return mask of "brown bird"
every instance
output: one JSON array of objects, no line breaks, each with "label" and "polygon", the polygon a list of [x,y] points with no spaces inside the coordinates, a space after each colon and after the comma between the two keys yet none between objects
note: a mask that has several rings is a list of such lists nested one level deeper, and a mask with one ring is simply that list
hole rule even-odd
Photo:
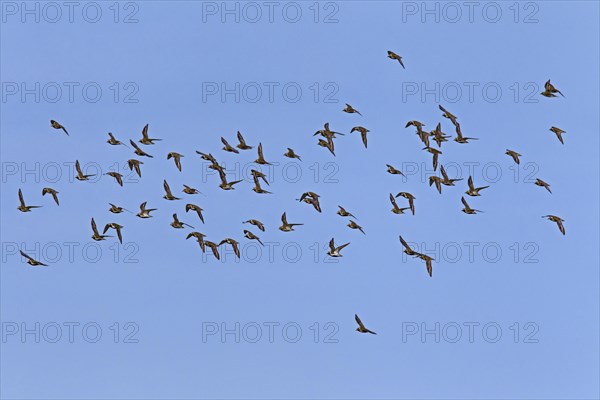
[{"label": "brown bird", "polygon": [[454,183],[463,179],[461,178],[450,179],[447,174],[442,164],[441,166],[440,166],[440,170],[443,179],[441,180],[441,184],[448,186],[455,186]]},{"label": "brown bird", "polygon": [[305,203],[313,205],[314,208],[319,212],[321,212],[321,208],[318,200],[320,196],[317,194],[313,192],[304,192],[299,199],[295,199],[301,202],[304,201]]},{"label": "brown bird", "polygon": [[176,152],[169,152],[167,156],[167,160],[173,158],[176,166],[179,171],[181,172],[182,169],[181,164],[181,157],[185,157],[183,155]]},{"label": "brown bird", "polygon": [[93,233],[92,237],[91,238],[96,241],[101,241],[108,237],[112,237],[113,236],[105,235],[100,235],[97,228],[97,227],[93,217],[91,220],[91,225]]},{"label": "brown bird", "polygon": [[547,216],[542,216],[542,218],[547,218],[547,219],[556,223],[561,233],[565,236],[566,232],[563,224],[564,220],[557,216],[553,215],[545,215]]},{"label": "brown bird", "polygon": [[344,108],[343,111],[347,113],[355,113],[362,116],[362,114],[357,110],[353,108],[350,104],[346,103]]},{"label": "brown bird", "polygon": [[442,191],[441,183],[443,179],[437,176],[430,176],[429,179],[429,185],[431,186],[435,183],[436,188],[439,193],[440,195]]},{"label": "brown bird", "polygon": [[68,136],[69,134],[65,128],[65,127],[61,125],[61,124],[54,120],[50,120],[51,126],[52,128],[56,129],[60,129],[64,131]]},{"label": "brown bird", "polygon": [[439,148],[443,144],[441,143],[449,141],[446,139],[450,138],[450,136],[444,134],[441,128],[441,123],[438,123],[435,130],[431,131],[430,134],[434,139]]},{"label": "brown bird", "polygon": [[206,237],[207,236],[199,232],[194,231],[192,232],[191,232],[187,235],[186,240],[192,237],[196,238],[199,244],[202,251],[205,252],[205,246],[204,237]]},{"label": "brown bird", "polygon": [[267,162],[264,157],[263,154],[263,152],[262,143],[259,143],[258,150],[258,157],[255,161],[255,163],[263,165],[271,165],[271,163]]},{"label": "brown bird", "polygon": [[387,52],[387,56],[388,58],[398,60],[398,61],[403,68],[404,70],[405,68],[405,67],[402,60],[402,57],[392,51],[388,50]]},{"label": "brown bird", "polygon": [[239,180],[228,182],[226,178],[226,174],[224,170],[219,168],[218,172],[221,180],[221,184],[218,186],[222,189],[225,190],[235,190],[234,185],[242,181],[243,180]]},{"label": "brown bird", "polygon": [[349,212],[343,207],[338,205],[339,211],[338,209],[337,214],[343,217],[351,217],[357,219],[353,214]]},{"label": "brown bird", "polygon": [[131,170],[133,171],[135,169],[136,172],[139,177],[141,177],[141,174],[140,165],[144,163],[143,162],[135,159],[129,159],[127,162],[130,169]]},{"label": "brown bird", "polygon": [[210,248],[213,254],[217,260],[220,260],[220,256],[218,250],[218,245],[215,243],[211,241],[203,241],[204,245]]},{"label": "brown bird", "polygon": [[105,174],[112,177],[115,178],[116,182],[122,187],[123,185],[122,175],[121,174],[116,172],[111,171]]},{"label": "brown bird", "polygon": [[203,224],[205,223],[204,218],[202,214],[203,209],[197,205],[189,203],[190,204],[186,204],[185,209],[186,213],[190,211],[195,211],[198,215],[199,218]]},{"label": "brown bird", "polygon": [[158,209],[146,209],[146,206],[147,202],[143,202],[140,206],[140,212],[137,214],[135,215],[137,216],[144,219],[149,218],[151,218],[150,212],[157,210]]},{"label": "brown bird", "polygon": [[248,223],[255,226],[260,230],[264,232],[265,231],[265,227],[263,223],[258,220],[254,219],[251,219],[246,221],[242,222],[244,223]]},{"label": "brown bird", "polygon": [[456,127],[457,123],[457,117],[455,116],[443,107],[444,106],[438,105],[439,109],[443,112],[442,116],[448,119],[450,119],[454,126],[455,125]]},{"label": "brown bird", "polygon": [[235,148],[230,145],[225,138],[221,137],[221,140],[224,145],[224,146],[222,149],[227,152],[232,152],[238,154],[239,154],[239,151]]},{"label": "brown bird", "polygon": [[183,187],[182,192],[183,192],[187,194],[193,195],[194,194],[199,194],[200,192],[196,189],[187,185],[183,184],[184,188]]},{"label": "brown bird", "polygon": [[477,187],[477,188],[474,186],[472,176],[469,176],[468,181],[468,186],[469,190],[464,193],[470,196],[480,196],[479,191],[489,187],[490,186]]},{"label": "brown bird", "polygon": [[520,164],[520,160],[519,157],[522,156],[522,155],[512,150],[507,149],[505,153],[507,155],[511,156],[515,163],[518,165]]},{"label": "brown bird", "polygon": [[549,80],[545,83],[544,88],[545,90],[540,94],[546,97],[557,97],[554,93],[558,93],[563,97],[565,96],[557,89],[551,84],[550,80]]},{"label": "brown bird", "polygon": [[437,170],[438,162],[439,155],[443,153],[441,151],[431,147],[428,146],[422,149],[425,150],[432,154],[433,156],[433,163],[434,171],[436,171]]},{"label": "brown bird", "polygon": [[107,223],[104,228],[103,233],[105,233],[109,230],[107,229],[114,229],[117,233],[118,238],[120,243],[122,244],[122,236],[121,229],[124,228],[123,226],[118,224],[119,223]]},{"label": "brown bird", "polygon": [[363,234],[366,234],[361,226],[356,223],[355,221],[351,220],[350,221],[347,225],[350,229],[356,229],[360,230]]},{"label": "brown bird", "polygon": [[565,133],[567,132],[559,128],[552,126],[549,130],[555,133],[557,137],[562,144],[564,144],[564,142],[562,136],[563,133]]},{"label": "brown bird", "polygon": [[285,157],[291,158],[295,158],[301,161],[302,161],[299,155],[296,154],[293,149],[289,148],[287,148],[288,151],[282,155],[286,156]]},{"label": "brown bird", "polygon": [[50,194],[51,194],[53,198],[57,205],[59,205],[59,201],[58,196],[57,196],[59,192],[52,188],[45,187],[47,188],[43,188],[42,192],[42,196],[43,196],[49,193]]},{"label": "brown bird", "polygon": [[206,154],[199,151],[196,151],[196,153],[200,155],[202,159],[210,162],[214,164],[218,163],[217,162],[214,156],[213,157],[211,153]]},{"label": "brown bird", "polygon": [[261,241],[259,237],[254,234],[250,231],[246,230],[243,230],[244,234],[244,236],[250,240],[255,240],[259,242],[263,247],[264,245],[262,241]]},{"label": "brown bird", "polygon": [[77,174],[74,178],[80,181],[86,181],[90,179],[88,178],[95,176],[95,174],[91,174],[85,175],[82,171],[78,160],[76,160],[75,166]]},{"label": "brown bird", "polygon": [[334,238],[332,238],[329,243],[329,251],[326,253],[331,257],[342,257],[341,250],[350,244],[350,242],[347,243],[336,247],[334,242]]},{"label": "brown bird", "polygon": [[399,198],[397,197],[402,197],[406,198],[409,202],[409,206],[413,215],[415,214],[414,200],[416,199],[413,195],[407,192],[400,192],[394,197]]},{"label": "brown bird", "polygon": [[361,333],[368,333],[376,335],[376,333],[366,328],[360,319],[356,313],[355,316],[355,320],[359,326],[355,330]]},{"label": "brown bird", "polygon": [[305,224],[299,223],[288,223],[287,220],[286,216],[286,212],[284,212],[281,217],[282,224],[278,229],[284,232],[287,232],[294,231],[294,226],[300,226]]},{"label": "brown bird", "polygon": [[48,265],[36,260],[20,250],[20,254],[27,259],[27,263],[32,266],[46,266]]},{"label": "brown bird", "polygon": [[239,244],[236,240],[229,238],[225,238],[217,245],[220,246],[223,244],[230,244],[232,247],[236,256],[237,256],[238,260],[241,256],[239,248]]},{"label": "brown bird", "polygon": [[478,212],[482,212],[482,211],[474,209],[471,208],[468,204],[464,197],[461,197],[461,201],[464,206],[465,207],[461,210],[465,213],[468,214],[475,214]]},{"label": "brown bird", "polygon": [[419,258],[424,261],[426,262],[426,268],[429,276],[432,277],[432,261],[434,261],[435,260],[431,257],[427,255],[420,253],[416,252],[415,257]]},{"label": "brown bird", "polygon": [[23,196],[21,189],[19,189],[18,194],[20,204],[19,205],[17,208],[19,211],[24,212],[31,212],[31,209],[43,207],[41,206],[29,206],[25,205],[24,199]]},{"label": "brown bird", "polygon": [[462,133],[460,128],[460,124],[457,122],[455,125],[457,137],[453,140],[457,142],[457,143],[464,144],[468,143],[469,140],[478,140],[477,138],[467,137],[462,136]]},{"label": "brown bird", "polygon": [[538,186],[543,187],[551,193],[552,193],[551,188],[550,190],[550,185],[544,181],[538,178],[535,179],[537,180],[533,183]]},{"label": "brown bird", "polygon": [[426,125],[416,120],[410,120],[412,121],[408,121],[404,128],[408,128],[410,126],[415,126],[419,132],[420,131],[421,131],[423,126],[425,126]]},{"label": "brown bird", "polygon": [[254,186],[252,190],[257,193],[260,194],[271,194],[271,192],[264,189],[261,186],[257,176],[253,176]]},{"label": "brown bird", "polygon": [[371,131],[361,126],[356,126],[352,128],[350,133],[356,131],[360,132],[363,144],[364,144],[365,148],[367,148],[367,133]]},{"label": "brown bird", "polygon": [[320,135],[326,138],[335,138],[337,134],[338,135],[344,136],[344,134],[342,133],[330,130],[329,126],[329,122],[324,123],[324,129],[316,131],[313,135],[313,136]]},{"label": "brown bird", "polygon": [[182,229],[186,226],[188,226],[190,228],[194,229],[194,227],[190,225],[179,220],[176,213],[172,214],[173,220],[170,224],[173,228],[178,229]]},{"label": "brown bird", "polygon": [[154,143],[154,141],[160,141],[163,139],[149,138],[148,133],[148,124],[146,124],[143,129],[142,132],[142,139],[138,142],[147,145],[153,145]]},{"label": "brown bird", "polygon": [[396,201],[393,195],[390,192],[390,202],[392,203],[393,207],[391,210],[392,213],[397,214],[404,214],[404,211],[410,209],[410,207],[405,208],[401,208],[398,206]]},{"label": "brown bird", "polygon": [[327,140],[320,139],[318,140],[318,144],[319,146],[327,148],[330,152],[332,154],[335,156],[335,148],[334,143],[332,138],[327,138]]},{"label": "brown bird", "polygon": [[253,148],[253,146],[251,146],[247,145],[240,131],[237,131],[237,136],[239,143],[235,146],[238,148],[242,150],[248,150]]},{"label": "brown bird", "polygon": [[401,243],[404,247],[404,248],[403,252],[408,255],[411,256],[418,254],[416,253],[402,237],[400,234],[399,238]]},{"label": "brown bird", "polygon": [[259,178],[263,180],[266,184],[270,186],[270,184],[267,179],[267,175],[260,171],[253,169],[251,169],[251,175],[255,178]]},{"label": "brown bird", "polygon": [[164,199],[169,200],[179,200],[180,198],[173,196],[173,195],[168,184],[166,180],[163,181],[163,186],[166,193],[165,196],[163,196]]},{"label": "brown bird", "polygon": [[130,212],[130,213],[132,212],[122,207],[117,206],[114,204],[110,203],[108,204],[112,207],[109,208],[109,212],[116,214],[122,213],[124,211]]},{"label": "brown bird", "polygon": [[404,176],[405,176],[401,171],[396,169],[396,168],[389,164],[386,164],[387,168],[387,172],[390,174],[398,174]]},{"label": "brown bird", "polygon": [[130,143],[134,149],[134,153],[139,156],[145,156],[150,158],[154,158],[152,157],[154,156],[150,155],[142,150],[141,149],[134,141],[130,139]]},{"label": "brown bird", "polygon": [[115,138],[111,132],[108,132],[109,138],[107,141],[110,145],[122,145],[126,147],[129,147],[124,143],[123,143]]}]

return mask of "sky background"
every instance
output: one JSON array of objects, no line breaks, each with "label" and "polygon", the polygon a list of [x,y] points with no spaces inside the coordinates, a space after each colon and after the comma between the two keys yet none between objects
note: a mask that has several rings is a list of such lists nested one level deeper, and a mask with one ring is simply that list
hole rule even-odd
[{"label": "sky background", "polygon": [[[470,20],[469,9],[429,1],[427,15],[422,2],[365,1],[277,3],[271,22],[268,7],[259,1],[261,16],[254,23],[256,9],[234,2],[97,2],[101,15],[79,3],[70,22],[68,9],[62,5],[60,18],[48,3],[26,2],[35,14],[23,14],[23,2],[2,2],[1,39],[1,286],[2,327],[0,389],[2,398],[35,399],[152,398],[597,398],[599,394],[599,253],[599,155],[599,6],[593,1],[498,2],[477,4]],[[454,135],[450,121],[441,117],[439,103],[458,117],[464,135],[480,138],[467,145],[444,142],[439,162],[462,181],[438,194],[426,181],[432,172],[431,157],[406,122],[415,119]],[[280,163],[268,171],[271,195],[256,195],[248,174],[256,149],[235,154],[222,152],[221,135],[234,144],[238,129],[253,147],[262,141],[266,160]],[[197,244],[169,226],[173,212],[215,242],[230,236],[241,242],[243,258],[203,256]],[[106,144],[108,131],[123,141],[138,140],[146,122],[151,136],[164,140],[142,148],[156,157],[143,160],[141,180],[124,168],[132,149]],[[329,121],[333,130],[347,133],[358,124],[370,129],[368,150],[356,132],[336,140],[336,158],[311,135]],[[234,179],[247,178],[232,191],[223,191],[194,150],[212,153]],[[91,183],[72,180],[75,159],[102,174],[117,166],[128,178],[122,188],[106,175]],[[124,246],[112,239],[97,243],[91,240],[90,217],[102,228],[108,221],[123,224]],[[416,196],[416,215],[393,215],[388,195],[406,190]],[[468,197],[470,206],[485,213],[464,215],[460,200],[470,173],[478,186],[491,185],[477,198]],[[435,259],[430,279],[421,260],[404,257],[398,234]],[[250,229],[273,248],[272,254],[243,238],[244,219],[263,220],[267,232]],[[108,201],[136,212],[142,201],[157,209],[152,220],[108,213]],[[346,227],[347,220],[335,214],[339,203],[355,214],[367,235]],[[337,262],[325,259],[325,246],[332,236],[339,244],[350,242]],[[322,214],[295,199],[308,189],[321,195]],[[240,326],[238,344],[234,334],[206,336],[208,327]],[[566,96],[550,99],[538,95],[549,78]],[[44,207],[27,214],[17,211],[19,187],[28,203]],[[188,201],[204,207],[206,225],[183,209]],[[277,230],[284,210],[290,222],[305,223],[289,234]],[[18,255],[19,248],[50,266],[33,269]],[[541,215],[555,214],[565,219],[566,237]],[[355,333],[355,312],[378,336]],[[162,179],[167,179],[180,202],[163,200]],[[166,156],[172,150],[184,154],[181,174]],[[40,192],[44,186],[59,190],[60,208]],[[518,170],[505,152],[508,147],[524,155]],[[407,179],[385,173],[387,163],[407,172]],[[403,56],[406,69],[385,56],[388,49]],[[282,157],[288,146],[302,156],[302,163]],[[537,176],[551,184],[552,194],[531,183]],[[52,118],[67,126],[70,136],[49,127]],[[549,129],[552,125],[565,129],[563,146]],[[183,183],[196,187],[203,195],[181,194]],[[341,112],[347,101],[364,115]],[[262,336],[252,344],[255,323],[262,327]],[[421,335],[422,328],[433,330],[439,324],[439,335]],[[272,344],[265,323],[276,323]],[[71,343],[67,323],[78,323]],[[102,336],[92,344],[94,327],[102,328]],[[21,336],[23,328],[36,330],[40,333]],[[295,327],[301,327],[302,335],[294,344]],[[53,343],[56,323],[63,334]],[[95,323],[84,338],[81,327]],[[469,341],[468,323],[477,324]],[[222,97],[221,84],[233,92]],[[503,331],[495,343],[495,326]],[[276,87],[270,100],[267,85]],[[285,338],[282,326],[292,324]],[[455,341],[456,325],[463,330]],[[224,6],[239,14],[225,14]]]}]

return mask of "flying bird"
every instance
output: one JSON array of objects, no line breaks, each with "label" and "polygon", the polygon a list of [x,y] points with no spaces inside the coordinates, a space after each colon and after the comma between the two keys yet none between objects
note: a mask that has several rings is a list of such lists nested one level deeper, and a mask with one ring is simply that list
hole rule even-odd
[{"label": "flying bird", "polygon": [[182,192],[183,192],[187,194],[193,195],[194,194],[199,194],[200,192],[196,189],[187,185],[183,184],[184,188],[183,187]]},{"label": "flying bird", "polygon": [[465,144],[469,142],[469,140],[478,140],[477,138],[467,137],[462,136],[462,133],[460,128],[460,124],[458,122],[455,124],[456,132],[457,136],[455,137],[454,141],[461,144]]},{"label": "flying bird", "polygon": [[257,176],[253,176],[254,186],[252,190],[257,193],[260,194],[271,194],[271,192],[266,190],[262,188],[260,184],[259,179]]},{"label": "flying bird", "polygon": [[19,205],[17,208],[19,211],[24,212],[31,212],[31,209],[43,207],[41,206],[27,206],[24,201],[23,195],[21,189],[19,189],[18,194],[20,204]]},{"label": "flying bird", "polygon": [[263,223],[258,220],[254,219],[251,219],[243,222],[244,224],[247,223],[255,226],[260,230],[264,232],[265,231],[265,227]]},{"label": "flying bird", "polygon": [[190,228],[194,229],[194,227],[190,225],[179,220],[176,213],[175,212],[172,216],[173,220],[170,224],[173,228],[178,229],[182,229],[186,226],[190,227]]},{"label": "flying bird", "polygon": [[46,187],[42,189],[42,196],[43,196],[47,194],[51,194],[56,204],[59,205],[59,201],[58,196],[57,196],[59,192],[52,188]]},{"label": "flying bird", "polygon": [[239,248],[239,244],[236,240],[229,238],[225,238],[217,245],[220,246],[224,244],[229,244],[231,245],[234,252],[238,259],[241,257],[241,256]]},{"label": "flying bird", "polygon": [[293,149],[289,148],[287,148],[287,152],[283,154],[286,157],[291,158],[295,158],[301,161],[302,161],[299,155],[296,154]]},{"label": "flying bird", "polygon": [[444,106],[438,105],[439,109],[443,112],[442,116],[448,119],[450,119],[453,124],[454,125],[456,126],[458,122],[457,121],[457,117],[455,116],[443,107]]},{"label": "flying bird", "polygon": [[91,221],[91,225],[93,233],[94,234],[90,237],[94,240],[97,241],[101,241],[108,237],[112,237],[108,235],[100,235],[97,228],[94,218],[92,218]]},{"label": "flying bird", "polygon": [[116,182],[122,187],[123,185],[122,175],[121,174],[116,172],[111,171],[105,174],[112,177],[115,178]]},{"label": "flying bird", "polygon": [[334,238],[332,238],[329,243],[329,251],[326,253],[331,257],[342,257],[341,250],[350,244],[350,242],[336,247],[334,242]]},{"label": "flying bird", "polygon": [[107,141],[110,145],[122,145],[126,147],[129,147],[124,143],[123,143],[115,138],[113,134],[110,132],[108,132],[109,138]]},{"label": "flying bird", "polygon": [[404,248],[403,252],[408,255],[411,256],[418,254],[418,253],[411,248],[407,242],[403,239],[401,235],[399,237],[400,241]]},{"label": "flying bird", "polygon": [[132,212],[122,207],[117,206],[114,204],[110,203],[108,204],[112,207],[109,208],[109,212],[116,214],[122,213],[124,211],[130,212],[130,213]]},{"label": "flying bird", "polygon": [[402,197],[406,198],[409,202],[409,206],[413,215],[415,214],[414,200],[416,199],[413,195],[407,192],[400,192],[394,197],[399,198],[397,197]]},{"label": "flying bird", "polygon": [[404,70],[405,68],[405,67],[402,60],[402,57],[392,51],[388,50],[387,53],[388,54],[387,56],[388,58],[398,60],[398,61],[403,68]]},{"label": "flying bird", "polygon": [[63,125],[54,120],[50,120],[51,126],[52,128],[56,129],[60,129],[64,131],[65,133],[65,134],[69,135],[69,134]]},{"label": "flying bird", "polygon": [[564,144],[564,142],[562,136],[563,133],[565,133],[567,132],[559,128],[552,126],[549,130],[556,134],[557,137],[562,144]]},{"label": "flying bird", "polygon": [[344,108],[343,111],[347,113],[355,113],[362,116],[362,114],[357,110],[350,105],[351,104],[346,103]]},{"label": "flying bird", "polygon": [[359,327],[355,330],[361,333],[368,333],[377,335],[376,334],[376,333],[366,328],[356,313],[355,316],[355,321],[357,322],[358,326]]},{"label": "flying bird", "polygon": [[537,180],[533,183],[538,186],[543,187],[551,193],[552,193],[551,188],[550,190],[550,185],[546,182],[538,178],[535,179]]},{"label": "flying bird", "polygon": [[185,209],[186,213],[190,211],[195,211],[198,215],[199,219],[201,220],[203,224],[205,223],[204,218],[202,214],[203,209],[200,207],[194,204],[186,204]]},{"label": "flying bird", "polygon": [[302,194],[300,198],[295,200],[301,201],[300,202],[304,201],[305,203],[313,205],[314,208],[319,212],[321,212],[321,208],[319,202],[319,195],[313,192],[308,191]]},{"label": "flying bird", "polygon": [[364,144],[365,148],[367,148],[367,133],[371,131],[361,126],[356,126],[351,129],[350,133],[356,131],[360,132],[363,144]]},{"label": "flying bird", "polygon": [[287,220],[286,216],[286,212],[284,212],[281,217],[282,224],[278,229],[284,232],[287,232],[294,231],[294,226],[296,226],[305,225],[301,223],[288,223]]},{"label": "flying bird", "polygon": [[434,171],[436,171],[437,170],[438,162],[439,155],[443,153],[442,152],[432,147],[426,146],[428,147],[423,148],[423,150],[425,150],[432,154],[433,156],[432,160],[433,162]]},{"label": "flying bird", "polygon": [[218,251],[218,245],[215,243],[211,241],[205,241],[203,242],[205,246],[210,248],[213,254],[217,260],[220,260],[220,255]]},{"label": "flying bird", "polygon": [[271,163],[267,162],[264,157],[263,152],[262,143],[259,143],[258,150],[258,157],[255,161],[255,163],[263,165],[271,165]]},{"label": "flying bird", "polygon": [[163,197],[164,199],[169,200],[179,200],[180,198],[174,196],[171,191],[169,186],[166,180],[163,181],[163,186],[166,194]]},{"label": "flying bird", "polygon": [[232,152],[238,154],[239,154],[239,151],[235,148],[230,145],[224,137],[221,137],[221,141],[224,145],[224,147],[222,149],[227,152]]},{"label": "flying bird", "polygon": [[478,191],[480,191],[489,187],[490,186],[477,187],[477,188],[474,186],[472,176],[469,176],[468,181],[468,186],[469,190],[464,193],[470,196],[481,196]]},{"label": "flying bird", "polygon": [[465,207],[461,210],[465,213],[468,214],[477,214],[477,212],[482,212],[482,211],[474,209],[471,208],[468,204],[464,197],[461,197],[461,201],[464,206]]},{"label": "flying bird", "polygon": [[185,157],[183,155],[176,152],[169,152],[167,156],[167,160],[173,158],[176,166],[179,171],[181,172],[182,169],[181,164],[181,157]]},{"label": "flying bird", "polygon": [[542,216],[542,218],[547,218],[547,219],[556,223],[561,233],[565,236],[566,232],[563,224],[564,220],[557,216],[553,215],[544,215],[546,216]]},{"label": "flying bird", "polygon": [[142,150],[141,149],[134,141],[130,139],[130,143],[134,149],[134,153],[139,156],[143,156],[151,158],[154,158],[152,157],[154,156],[150,155]]},{"label": "flying bird", "polygon": [[450,179],[447,174],[442,164],[441,166],[440,166],[440,170],[443,179],[439,182],[442,184],[446,186],[455,186],[454,183],[463,179],[461,178]]},{"label": "flying bird", "polygon": [[141,178],[141,174],[140,165],[144,163],[143,162],[136,159],[129,159],[127,162],[130,169],[132,172],[135,168],[135,171],[140,178]]},{"label": "flying bird", "polygon": [[337,214],[343,217],[351,217],[357,219],[353,214],[349,212],[343,207],[338,205],[339,211],[338,209]]},{"label": "flying bird", "polygon": [[27,263],[32,266],[46,266],[48,265],[41,262],[36,260],[25,253],[21,250],[20,249],[20,254],[27,259]]},{"label": "flying bird", "polygon": [[199,244],[202,251],[205,252],[205,246],[204,237],[206,237],[206,235],[196,231],[192,231],[194,232],[191,232],[187,235],[186,240],[192,237],[196,238]]},{"label": "flying bird", "polygon": [[507,149],[505,153],[505,154],[510,156],[518,166],[520,163],[520,161],[519,157],[521,156],[523,156],[515,151]]},{"label": "flying bird", "polygon": [[361,226],[356,223],[355,221],[351,220],[350,221],[347,225],[350,229],[356,229],[360,230],[363,234],[366,234]]},{"label": "flying bird", "polygon": [[416,252],[415,257],[419,258],[424,261],[425,261],[426,264],[426,268],[429,276],[432,277],[432,261],[434,261],[435,260],[431,257],[427,255],[420,253]]},{"label": "flying bird", "polygon": [[397,214],[404,214],[404,211],[410,209],[410,207],[404,208],[400,208],[395,200],[394,196],[390,193],[390,202],[392,203],[393,207],[391,210],[392,213]]},{"label": "flying bird", "polygon": [[247,145],[240,131],[237,131],[237,136],[239,143],[235,146],[238,148],[242,150],[248,150],[253,148],[253,146],[251,146]]},{"label": "flying bird", "polygon": [[387,168],[387,172],[390,174],[398,174],[404,176],[405,176],[402,172],[391,165],[390,164],[386,164]]},{"label": "flying bird", "polygon": [[86,181],[90,179],[88,178],[95,176],[95,174],[89,174],[85,175],[82,171],[78,160],[76,160],[75,166],[77,174],[74,178],[80,181]]},{"label": "flying bird", "polygon": [[441,184],[442,180],[443,179],[439,177],[434,175],[429,177],[429,183],[430,187],[435,183],[436,188],[439,194],[441,194],[442,190]]},{"label": "flying bird", "polygon": [[141,218],[149,218],[153,217],[149,214],[153,211],[158,210],[156,209],[146,209],[146,206],[147,202],[143,202],[140,206],[140,212],[137,214],[136,215]]},{"label": "flying bird", "polygon": [[255,240],[259,242],[263,247],[264,245],[262,241],[261,241],[259,237],[254,234],[250,231],[246,230],[243,230],[244,234],[244,237],[248,238],[250,240]]},{"label": "flying bird", "polygon": [[163,139],[149,138],[148,133],[148,124],[146,124],[143,129],[142,132],[142,139],[138,142],[147,145],[153,145],[154,143],[154,141],[160,141]]},{"label": "flying bird", "polygon": [[558,93],[563,97],[565,96],[557,89],[552,84],[550,80],[548,80],[544,85],[544,89],[545,89],[541,94],[542,96],[549,97],[557,97],[554,93]]},{"label": "flying bird", "polygon": [[224,190],[235,190],[234,185],[240,182],[242,182],[242,180],[231,181],[231,182],[227,181],[225,172],[222,168],[218,170],[221,182],[220,186],[219,187]]},{"label": "flying bird", "polygon": [[109,228],[110,229],[114,229],[116,231],[119,241],[121,244],[123,243],[121,229],[124,228],[122,225],[112,222],[114,223],[109,223],[105,225],[103,232],[103,234],[107,232]]}]

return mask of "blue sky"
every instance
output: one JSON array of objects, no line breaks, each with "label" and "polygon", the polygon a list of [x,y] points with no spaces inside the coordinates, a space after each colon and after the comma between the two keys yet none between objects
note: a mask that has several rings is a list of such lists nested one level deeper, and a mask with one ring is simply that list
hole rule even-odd
[{"label": "blue sky", "polygon": [[[1,39],[1,282],[2,342],[0,395],[4,398],[589,398],[599,397],[598,149],[599,69],[598,2],[478,2],[472,10],[461,3],[415,2],[307,2],[263,4],[179,1],[77,3],[72,10],[60,3],[27,2],[2,2]],[[418,119],[431,131],[439,121],[445,133],[455,135],[450,121],[441,117],[440,103],[458,117],[463,133],[480,139],[469,144],[443,143],[440,163],[463,180],[439,194],[427,184],[432,160],[406,121]],[[267,170],[273,195],[255,195],[249,175],[256,149],[235,154],[222,152],[221,135],[234,144],[238,129],[253,147],[262,142],[266,160],[278,164]],[[169,226],[173,212],[215,242],[230,236],[241,242],[243,258],[237,262],[229,251],[221,261],[202,254],[197,244]],[[139,139],[147,122],[151,136],[164,140],[142,148],[156,157],[143,160],[141,180],[124,168],[132,149],[106,144],[108,131],[124,142]],[[335,158],[311,135],[326,122],[343,133],[360,124],[370,129],[368,150],[356,132],[337,139]],[[234,191],[224,192],[194,150],[213,153],[232,179],[246,179]],[[129,178],[121,188],[108,175],[89,183],[72,180],[74,160],[101,174],[117,168]],[[122,246],[114,238],[98,243],[91,241],[90,217],[101,227],[111,221],[124,225]],[[388,195],[404,190],[416,195],[416,215],[392,215]],[[490,185],[479,197],[466,199],[482,214],[464,215],[460,201],[471,173],[477,186]],[[430,279],[423,262],[403,255],[398,234],[435,259]],[[136,212],[142,201],[157,209],[152,220],[108,213],[108,201]],[[265,222],[266,233],[250,227],[269,247],[261,249],[243,237],[243,221],[252,218]],[[338,244],[350,242],[337,263],[325,258],[325,247],[332,236]],[[347,220],[335,214],[339,204],[355,214],[367,235],[346,227]],[[322,213],[294,200],[307,190],[321,194]],[[566,96],[550,99],[538,95],[549,78]],[[183,209],[188,201],[204,207],[206,225]],[[290,222],[305,223],[289,234],[277,230],[284,210]],[[19,187],[28,204],[44,206],[28,214],[17,211]],[[565,219],[566,237],[541,215],[556,214]],[[18,248],[50,265],[35,269],[24,263]],[[355,333],[355,312],[378,336]],[[59,190],[60,208],[40,192],[44,186]],[[181,174],[166,156],[172,150],[183,154]],[[181,201],[162,200],[164,178]],[[523,155],[519,169],[505,153],[509,147]],[[407,179],[385,173],[387,163],[407,172]],[[385,56],[388,49],[403,56],[406,69]],[[282,157],[288,146],[302,156],[302,163]],[[70,136],[49,127],[52,118],[67,126]],[[531,182],[538,177],[551,184],[552,195]],[[565,130],[563,146],[549,129],[553,125]],[[192,197],[181,193],[183,183],[203,192]],[[346,102],[352,104],[363,116],[341,112]],[[221,336],[223,328],[235,331],[239,333]],[[257,325],[262,335],[254,340]]]}]

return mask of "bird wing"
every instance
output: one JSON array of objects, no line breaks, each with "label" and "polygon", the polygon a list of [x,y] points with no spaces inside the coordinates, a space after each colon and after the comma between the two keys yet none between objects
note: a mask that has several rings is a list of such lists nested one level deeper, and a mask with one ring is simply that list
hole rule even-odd
[{"label": "bird wing", "polygon": [[360,328],[365,329],[365,328],[362,322],[358,316],[359,315],[355,314],[355,320],[359,326]]},{"label": "bird wing", "polygon": [[143,128],[142,133],[143,139],[148,139],[148,124],[146,124]]}]

